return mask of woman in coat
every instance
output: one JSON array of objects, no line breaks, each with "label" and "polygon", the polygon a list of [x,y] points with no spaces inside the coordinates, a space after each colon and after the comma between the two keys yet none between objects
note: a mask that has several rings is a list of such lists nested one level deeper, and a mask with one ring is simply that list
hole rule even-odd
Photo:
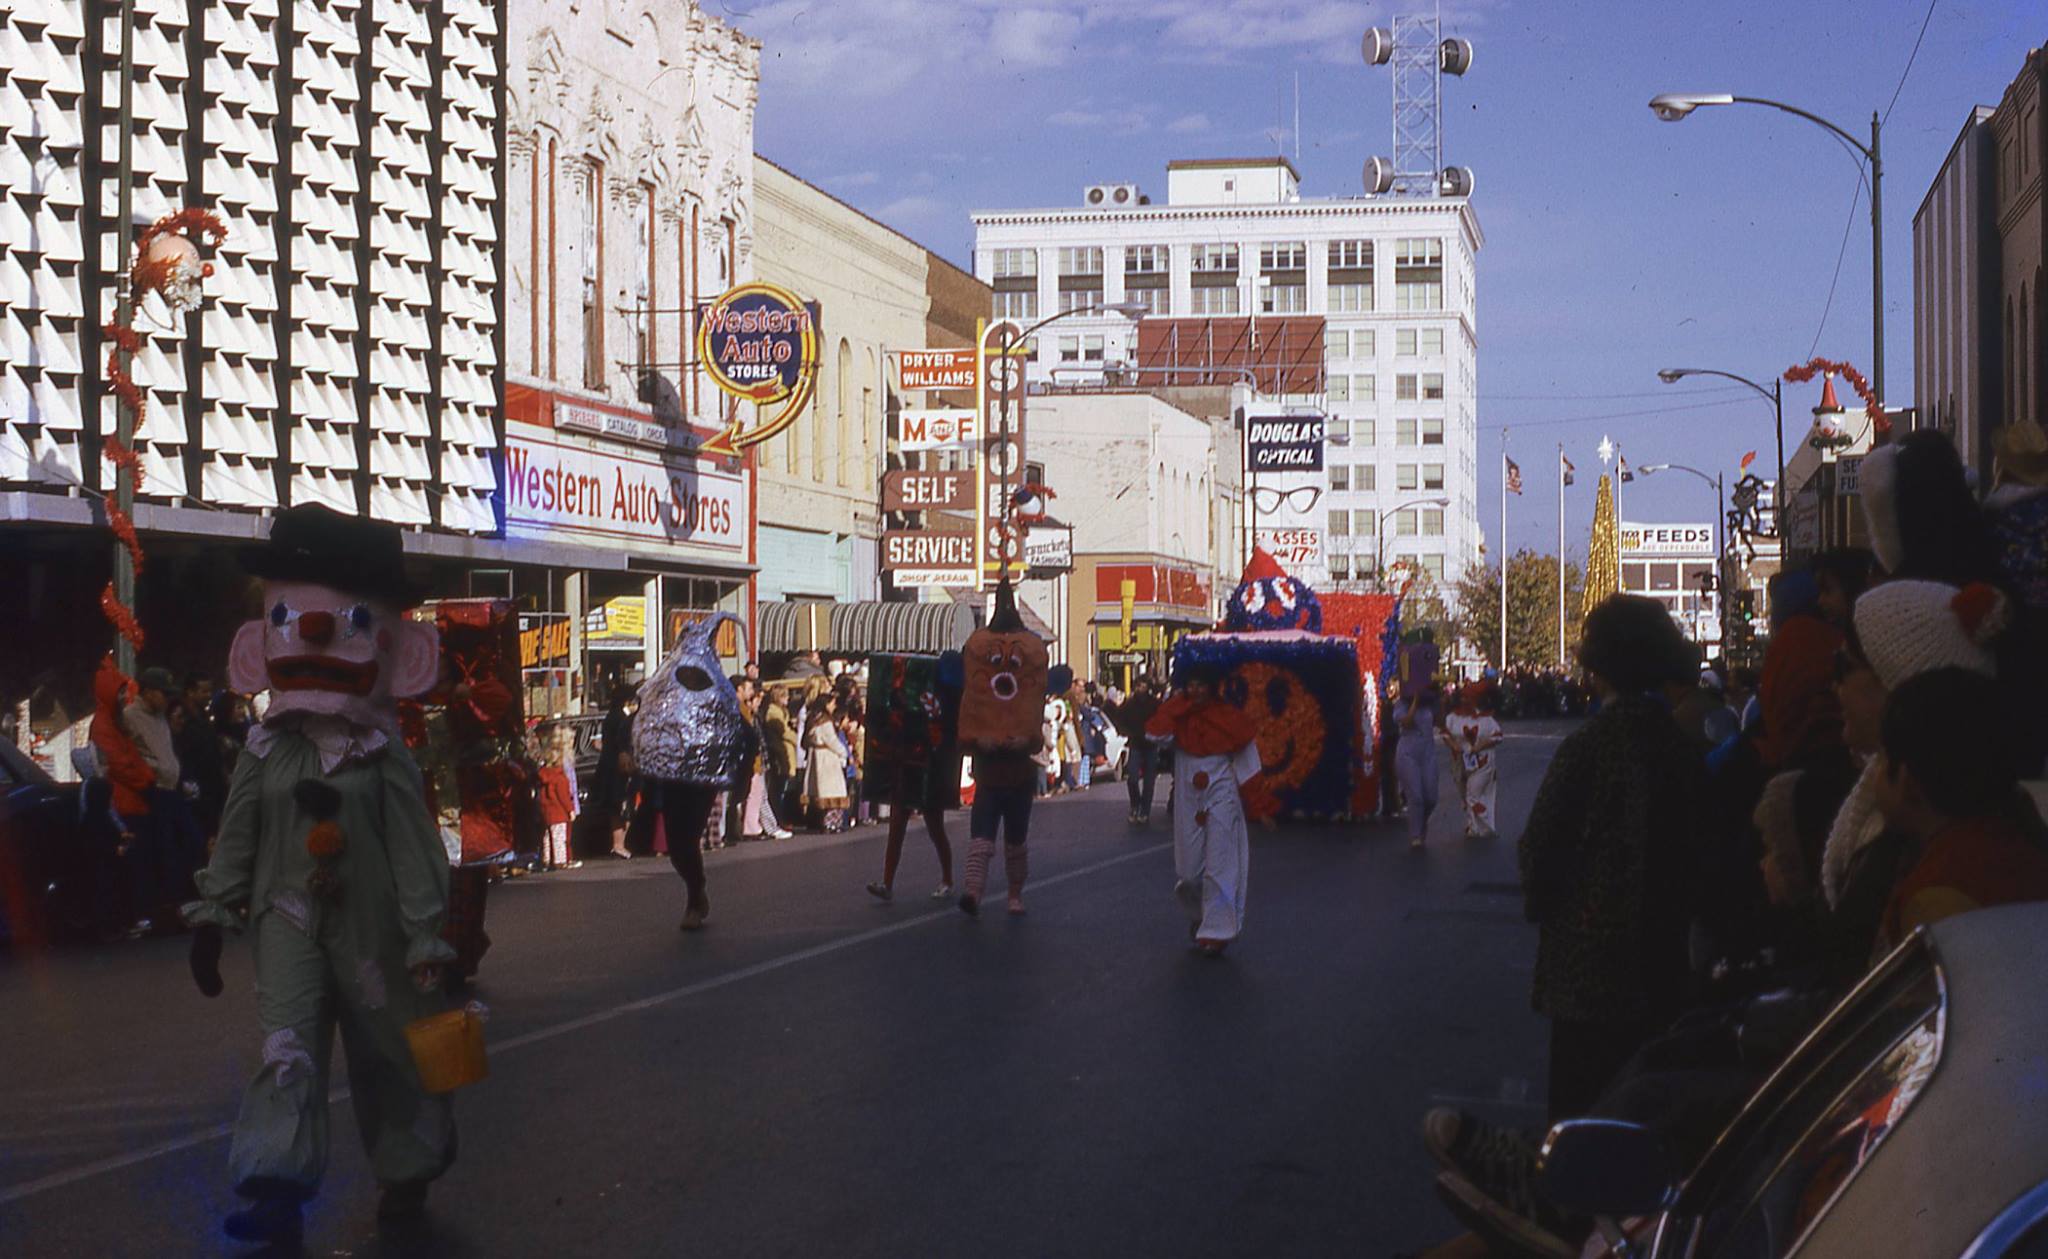
[{"label": "woman in coat", "polygon": [[1597,713],[1561,743],[1538,792],[1519,846],[1526,916],[1539,927],[1531,1004],[1552,1022],[1548,1101],[1552,1120],[1584,1115],[1618,1068],[1668,1021],[1685,995],[1688,972],[1687,942],[1693,907],[1687,891],[1695,871],[1703,766],[1656,691],[1684,642],[1663,605],[1646,598],[1616,594],[1587,615],[1578,657],[1600,702]]},{"label": "woman in coat", "polygon": [[845,829],[845,813],[850,799],[846,776],[847,757],[845,745],[836,727],[831,702],[818,702],[807,711],[804,746],[809,755],[806,783],[806,793],[812,805],[821,815],[824,831],[835,832]]}]

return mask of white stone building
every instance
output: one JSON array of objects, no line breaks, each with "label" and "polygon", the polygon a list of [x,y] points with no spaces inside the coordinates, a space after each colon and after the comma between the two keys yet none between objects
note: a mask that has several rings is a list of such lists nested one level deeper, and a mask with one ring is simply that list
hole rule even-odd
[{"label": "white stone building", "polygon": [[[1323,410],[1331,417],[1325,474],[1256,478],[1252,506],[1258,528],[1309,522],[1328,530],[1328,578],[1343,583],[1372,575],[1384,520],[1386,562],[1408,559],[1448,583],[1478,558],[1476,256],[1485,240],[1467,198],[1397,196],[1303,199],[1292,163],[1276,158],[1170,162],[1166,202],[1154,205],[1132,185],[1098,185],[1069,207],[977,212],[975,270],[995,287],[996,313],[1030,324],[1063,311],[1136,300],[1148,308],[1141,317],[1074,315],[1039,334],[1031,378],[1050,384],[1132,379],[1145,383],[1182,383],[1160,369],[1187,371],[1207,353],[1182,330],[1173,349],[1146,332],[1153,320],[1207,320],[1213,327],[1220,370],[1261,374],[1290,369],[1303,349],[1269,331],[1278,322],[1291,330],[1321,322],[1314,384],[1287,377],[1284,395],[1257,404]],[[1270,493],[1309,484],[1323,489],[1314,507]]]},{"label": "white stone building", "polygon": [[[613,679],[630,686],[656,664],[686,618],[718,609],[753,619],[755,477],[749,460],[700,458],[696,447],[731,414],[731,405],[695,364],[696,311],[753,270],[753,136],[760,44],[695,5],[639,0],[520,0],[508,6],[506,533],[523,544],[506,589],[571,625],[568,656],[534,663],[531,691],[546,681],[554,708],[600,704]],[[752,633],[719,644],[734,658],[749,651]],[[573,483],[594,492],[559,493]]]},{"label": "white stone building", "polygon": [[[1074,570],[1068,577],[1023,582],[1019,597],[1058,634],[1056,649],[1083,680],[1111,675],[1112,657],[1143,656],[1141,671],[1163,676],[1167,649],[1180,635],[1213,624],[1218,581],[1227,589],[1236,579],[1232,504],[1236,501],[1234,439],[1228,427],[1189,413],[1148,392],[1129,392],[1034,395],[1026,406],[1027,460],[1043,469],[1044,484],[1056,490],[1048,514],[1073,528]],[[1134,580],[1131,640],[1122,638],[1120,582]]]}]

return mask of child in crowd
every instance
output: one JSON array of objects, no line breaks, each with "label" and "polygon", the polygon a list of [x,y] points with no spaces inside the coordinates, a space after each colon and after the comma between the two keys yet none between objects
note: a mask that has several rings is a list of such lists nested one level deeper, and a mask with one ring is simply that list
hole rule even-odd
[{"label": "child in crowd", "polygon": [[1898,944],[1915,928],[1972,909],[2006,903],[2048,900],[2048,854],[2038,813],[2017,807],[2016,723],[1998,682],[1966,669],[1944,668],[1918,675],[1893,690],[1884,711],[1875,789],[1886,824],[1909,837],[1920,854],[1893,890],[1884,912],[1877,944],[1879,956]]},{"label": "child in crowd", "polygon": [[582,863],[571,858],[569,839],[572,822],[579,813],[574,791],[565,768],[563,750],[559,744],[551,740],[545,752],[545,762],[539,773],[539,805],[546,833],[544,859],[546,870],[579,868]]},{"label": "child in crowd", "polygon": [[1503,733],[1493,714],[1490,689],[1483,683],[1473,682],[1460,689],[1458,703],[1444,723],[1443,734],[1456,759],[1465,812],[1465,833],[1468,838],[1490,839],[1496,837],[1495,810],[1498,777],[1494,749],[1503,741]]}]

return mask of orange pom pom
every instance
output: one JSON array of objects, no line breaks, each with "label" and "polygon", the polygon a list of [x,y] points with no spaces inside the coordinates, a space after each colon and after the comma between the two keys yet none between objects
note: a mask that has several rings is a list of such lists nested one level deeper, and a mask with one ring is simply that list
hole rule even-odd
[{"label": "orange pom pom", "polygon": [[1987,643],[2005,628],[2007,623],[2007,602],[2003,593],[1986,583],[1973,582],[1961,589],[1951,600],[1951,607],[1972,642]]},{"label": "orange pom pom", "polygon": [[318,860],[330,860],[337,857],[345,850],[346,844],[344,833],[337,823],[330,820],[316,823],[309,830],[306,841],[308,852]]}]

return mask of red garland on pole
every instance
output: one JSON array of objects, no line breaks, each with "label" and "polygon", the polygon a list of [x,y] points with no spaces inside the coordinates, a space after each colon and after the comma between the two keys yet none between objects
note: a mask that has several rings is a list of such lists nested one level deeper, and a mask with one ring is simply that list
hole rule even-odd
[{"label": "red garland on pole", "polygon": [[1870,419],[1877,434],[1888,434],[1891,429],[1890,420],[1864,375],[1851,364],[1815,357],[1804,365],[1787,368],[1782,378],[1789,383],[1805,383],[1824,371],[1839,375],[1848,382],[1865,404],[1865,414]]},{"label": "red garland on pole", "polygon": [[[207,238],[208,247],[217,248],[227,233],[220,219],[206,210],[184,209],[157,220],[138,237],[128,279],[136,302],[151,292],[159,293],[173,310],[196,309],[201,297],[200,283],[214,268],[200,259],[198,236]],[[128,409],[132,417],[130,432],[140,432],[147,405],[142,393],[121,365],[123,354],[139,353],[144,335],[116,321],[105,324],[102,331],[112,344],[107,361],[107,377],[118,404]],[[111,580],[100,596],[100,608],[109,623],[139,654],[145,635],[133,609],[119,600]],[[120,477],[126,477],[131,496],[141,491],[140,457],[134,448],[110,432],[103,440],[103,452]],[[129,555],[135,577],[144,571],[144,557],[133,520],[112,498],[106,504],[110,529]]]}]

